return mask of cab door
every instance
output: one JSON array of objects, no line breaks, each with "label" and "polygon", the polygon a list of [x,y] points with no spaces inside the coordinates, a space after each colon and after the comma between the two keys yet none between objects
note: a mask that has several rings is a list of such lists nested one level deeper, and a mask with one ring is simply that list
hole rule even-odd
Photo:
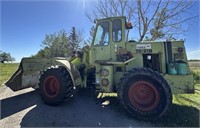
[{"label": "cab door", "polygon": [[116,55],[116,53],[117,49],[121,48],[125,48],[125,32],[124,27],[121,26],[124,24],[125,24],[125,20],[120,18],[116,19],[113,19],[112,22],[112,30],[111,34],[112,32],[111,39],[112,37],[111,41],[112,40],[110,48],[111,48],[111,57],[113,61],[116,61],[117,60]]},{"label": "cab door", "polygon": [[97,25],[95,36],[93,40],[93,44],[91,48],[90,59],[91,57],[91,62],[93,65],[95,61],[98,60],[109,60],[111,59],[110,50],[110,25],[109,21],[101,21],[103,22],[99,22]]}]

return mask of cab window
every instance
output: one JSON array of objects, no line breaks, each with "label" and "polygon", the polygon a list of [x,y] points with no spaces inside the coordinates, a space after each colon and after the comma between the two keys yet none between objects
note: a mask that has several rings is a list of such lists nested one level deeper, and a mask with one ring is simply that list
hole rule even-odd
[{"label": "cab window", "polygon": [[113,21],[112,33],[113,41],[116,42],[120,42],[122,39],[122,23],[120,19],[117,19]]},{"label": "cab window", "polygon": [[109,23],[107,22],[100,22],[102,23],[98,23],[100,24],[98,25],[95,38],[94,43],[95,46],[104,46],[109,44]]}]

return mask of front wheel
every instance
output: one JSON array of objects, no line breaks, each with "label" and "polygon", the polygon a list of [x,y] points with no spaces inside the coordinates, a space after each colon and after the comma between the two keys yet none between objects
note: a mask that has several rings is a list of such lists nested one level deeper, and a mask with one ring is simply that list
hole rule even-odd
[{"label": "front wheel", "polygon": [[73,90],[74,90],[71,78],[67,70],[63,67],[55,67],[48,69],[42,73],[41,77],[40,78],[39,85],[39,89],[41,98],[46,104],[56,106],[54,105],[58,105],[67,100],[71,98],[73,94]]},{"label": "front wheel", "polygon": [[155,119],[160,117],[164,115],[170,107],[172,103],[172,96],[170,88],[167,83],[165,79],[158,73],[150,69],[144,68],[136,68],[132,70],[131,70],[121,78],[119,83],[118,86],[118,96],[120,100],[120,101],[126,110],[134,116],[141,119],[147,119],[147,120],[151,119]]}]

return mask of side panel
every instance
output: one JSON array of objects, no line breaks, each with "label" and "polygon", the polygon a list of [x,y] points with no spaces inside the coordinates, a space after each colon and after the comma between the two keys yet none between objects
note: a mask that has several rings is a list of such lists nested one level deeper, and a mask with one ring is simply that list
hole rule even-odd
[{"label": "side panel", "polygon": [[194,86],[193,79],[193,75],[165,75],[164,77],[168,83],[171,89],[173,94],[189,93],[194,93]]},{"label": "side panel", "polygon": [[[166,73],[166,66],[165,59],[164,46],[163,42],[149,42],[143,43],[145,42],[139,43],[131,42],[127,42],[126,45],[127,50],[131,52],[135,58],[135,60],[130,63],[126,66],[127,71],[132,69],[133,68],[140,67],[144,67],[143,56],[146,55],[153,55],[157,54],[159,57],[160,66],[159,66],[161,74],[162,73]],[[145,48],[145,46],[150,46],[147,48]]]},{"label": "side panel", "polygon": [[[127,42],[126,47],[127,45],[127,50],[132,52],[133,56],[135,59],[126,65],[126,67],[124,71],[125,72],[132,69],[132,68],[139,67],[144,67],[144,60],[141,59],[146,55],[150,55],[148,54],[155,55],[153,54],[159,55],[160,72],[158,73],[161,73],[168,83],[171,89],[173,94],[193,93],[194,92],[194,88],[193,77],[191,73],[190,72],[187,60],[186,52],[183,41],[173,41],[169,47],[171,47],[171,55],[172,56],[168,57],[170,51],[167,51],[167,53],[165,53],[165,43],[163,42],[151,42],[141,43]],[[175,63],[175,65],[178,65],[179,61],[184,62],[182,66],[175,66],[177,73],[172,75],[171,76],[168,67],[167,63]],[[123,72],[117,72],[115,77],[114,78],[115,85],[117,84],[120,78],[121,75],[122,77]],[[147,53],[144,50],[141,46],[145,46],[147,44],[151,46],[151,52]]]},{"label": "side panel", "polygon": [[96,76],[96,82],[98,85],[96,86],[98,90],[98,86],[99,84],[99,89],[100,89],[104,92],[113,92],[113,76],[114,78],[113,73],[113,66],[111,65],[101,65],[99,69],[97,69]]}]

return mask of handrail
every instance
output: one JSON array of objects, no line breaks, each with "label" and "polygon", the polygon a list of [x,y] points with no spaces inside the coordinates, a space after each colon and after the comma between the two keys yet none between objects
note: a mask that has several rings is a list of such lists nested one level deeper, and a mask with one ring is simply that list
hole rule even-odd
[{"label": "handrail", "polygon": [[96,60],[95,63],[102,64],[106,64],[119,65],[125,65],[135,59],[134,57],[124,62],[114,61],[98,60]]}]

